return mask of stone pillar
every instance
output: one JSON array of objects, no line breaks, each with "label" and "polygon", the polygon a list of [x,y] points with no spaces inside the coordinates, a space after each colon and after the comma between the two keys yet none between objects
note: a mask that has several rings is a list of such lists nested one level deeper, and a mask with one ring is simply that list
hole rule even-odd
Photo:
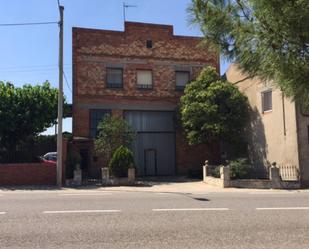
[{"label": "stone pillar", "polygon": [[134,183],[135,181],[135,168],[129,168],[128,171],[128,182],[130,183]]},{"label": "stone pillar", "polygon": [[209,172],[210,170],[209,169],[208,160],[206,160],[204,165],[203,166],[203,179],[204,181],[206,177],[209,176]]},{"label": "stone pillar", "polygon": [[77,169],[73,172],[74,174],[73,179],[74,185],[80,186],[82,183],[82,170],[78,169]]},{"label": "stone pillar", "polygon": [[102,177],[102,184],[108,184],[109,180],[109,168],[105,167],[101,169]]},{"label": "stone pillar", "polygon": [[230,170],[229,166],[221,166],[220,169],[220,178],[222,181],[222,186],[223,188],[231,186],[230,185]]},{"label": "stone pillar", "polygon": [[272,165],[269,170],[269,178],[272,182],[272,187],[275,188],[281,188],[281,179],[279,169],[280,168],[276,167],[276,163],[274,163],[276,162],[272,163]]}]

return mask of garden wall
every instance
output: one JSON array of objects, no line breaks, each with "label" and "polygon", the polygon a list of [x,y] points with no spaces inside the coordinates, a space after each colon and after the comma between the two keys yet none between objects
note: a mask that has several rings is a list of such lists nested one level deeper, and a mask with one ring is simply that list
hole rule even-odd
[{"label": "garden wall", "polygon": [[56,164],[42,163],[20,163],[18,164],[0,164],[0,186],[17,185],[56,185]]},{"label": "garden wall", "polygon": [[225,188],[230,187],[240,188],[263,189],[299,189],[301,186],[299,181],[285,181],[281,179],[279,172],[279,168],[270,168],[270,174],[269,179],[261,180],[263,179],[230,179],[230,171],[229,167],[220,167],[220,178],[215,178],[210,175],[211,166],[205,165],[203,168],[203,181],[208,184],[216,186]]},{"label": "garden wall", "polygon": [[[56,185],[56,176],[57,168],[56,163],[7,163],[5,164],[0,164],[0,186],[7,186],[36,185]],[[63,140],[63,149],[62,160],[63,164],[62,171],[62,182],[65,183],[65,164],[67,156],[67,145],[68,141],[65,137]]]}]

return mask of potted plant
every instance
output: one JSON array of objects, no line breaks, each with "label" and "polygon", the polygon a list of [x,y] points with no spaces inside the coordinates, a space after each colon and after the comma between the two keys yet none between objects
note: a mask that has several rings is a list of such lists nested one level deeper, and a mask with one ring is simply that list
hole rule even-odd
[{"label": "potted plant", "polygon": [[135,177],[135,174],[134,159],[132,151],[128,148],[122,145],[121,144],[115,151],[109,163],[109,168],[111,173],[114,177],[118,179],[119,183],[123,182],[125,180],[120,180],[119,178],[125,178],[126,183],[128,183],[128,176],[130,179],[129,183],[130,182],[134,181]]}]

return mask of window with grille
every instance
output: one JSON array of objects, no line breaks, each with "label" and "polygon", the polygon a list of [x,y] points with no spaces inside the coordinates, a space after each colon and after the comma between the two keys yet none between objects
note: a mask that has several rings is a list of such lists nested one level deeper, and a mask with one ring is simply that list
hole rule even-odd
[{"label": "window with grille", "polygon": [[107,68],[106,71],[106,77],[107,87],[110,88],[123,88],[123,69],[119,68]]},{"label": "window with grille", "polygon": [[137,88],[142,89],[152,89],[153,85],[152,80],[152,71],[150,70],[137,70]]},{"label": "window with grille", "polygon": [[190,72],[186,71],[176,71],[176,90],[183,90],[188,82],[189,82],[190,78]]},{"label": "window with grille", "polygon": [[269,111],[273,110],[272,109],[272,92],[273,91],[269,90],[261,93],[262,101],[262,111],[263,113]]},{"label": "window with grille", "polygon": [[93,109],[91,110],[90,111],[90,137],[92,138],[96,138],[98,134],[98,126],[101,121],[108,115],[111,115],[111,111],[110,110],[102,109]]}]

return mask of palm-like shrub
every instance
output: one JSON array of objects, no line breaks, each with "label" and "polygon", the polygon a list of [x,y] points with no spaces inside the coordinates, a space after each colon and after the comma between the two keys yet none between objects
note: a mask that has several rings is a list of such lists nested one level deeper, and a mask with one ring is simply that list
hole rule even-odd
[{"label": "palm-like shrub", "polygon": [[128,148],[122,145],[115,150],[115,151],[109,163],[109,167],[111,171],[112,175],[113,175],[117,177],[126,177],[129,168],[134,167],[134,159],[132,151]]}]

